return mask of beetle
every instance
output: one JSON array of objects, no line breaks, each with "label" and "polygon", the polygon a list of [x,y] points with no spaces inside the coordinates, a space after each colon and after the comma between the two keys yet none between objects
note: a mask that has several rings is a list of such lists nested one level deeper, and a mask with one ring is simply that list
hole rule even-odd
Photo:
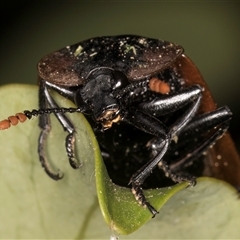
[{"label": "beetle", "polygon": [[[200,157],[227,131],[232,114],[227,106],[218,108],[210,101],[214,107],[208,107],[209,91],[197,69],[190,59],[183,54],[183,48],[179,45],[166,41],[131,35],[119,35],[121,36],[98,37],[86,40],[66,47],[45,56],[38,62],[39,82],[39,109],[16,114],[0,122],[0,129],[4,129],[30,118],[39,115],[39,126],[41,130],[38,142],[38,151],[41,164],[45,171],[52,179],[59,180],[64,176],[51,170],[44,152],[46,139],[50,131],[50,123],[49,114],[54,113],[61,124],[64,130],[68,132],[65,142],[67,155],[71,166],[75,169],[81,167],[81,163],[76,160],[74,152],[75,130],[74,125],[67,117],[65,113],[81,112],[86,116],[93,128],[99,142],[103,157],[108,167],[118,171],[119,167],[118,163],[130,167],[137,162],[139,167],[125,172],[129,178],[132,192],[138,202],[149,210],[153,217],[159,212],[146,200],[142,187],[151,173],[159,168],[163,170],[164,174],[174,182],[181,182],[186,181],[193,187],[196,183],[195,176],[186,175],[181,172],[187,167],[193,165],[194,160]],[[75,103],[77,107],[68,109],[58,106],[51,95],[49,90],[54,90]]]}]

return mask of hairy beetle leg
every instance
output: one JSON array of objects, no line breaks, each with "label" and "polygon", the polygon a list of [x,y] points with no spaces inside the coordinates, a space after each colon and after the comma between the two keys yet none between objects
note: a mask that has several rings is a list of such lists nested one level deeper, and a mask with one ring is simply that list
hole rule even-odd
[{"label": "hairy beetle leg", "polygon": [[164,171],[166,177],[170,178],[173,181],[179,183],[184,182],[188,182],[189,185],[187,186],[195,186],[196,184],[196,178],[193,176],[185,176],[176,174],[172,172],[168,164],[164,161],[160,161],[158,164],[158,167]]},{"label": "hairy beetle leg", "polygon": [[146,199],[146,198],[140,185],[142,185],[137,183],[132,183],[132,192],[135,198],[138,202],[138,203],[144,207],[148,208],[148,209],[151,213],[152,214],[152,218],[154,218],[157,213],[159,213]]},{"label": "hairy beetle leg", "polygon": [[74,152],[74,148],[75,138],[73,133],[71,133],[67,135],[66,140],[66,144],[65,142],[67,154],[69,159],[69,162],[72,168],[77,169],[81,167],[82,165],[82,163],[78,163],[76,160]]}]

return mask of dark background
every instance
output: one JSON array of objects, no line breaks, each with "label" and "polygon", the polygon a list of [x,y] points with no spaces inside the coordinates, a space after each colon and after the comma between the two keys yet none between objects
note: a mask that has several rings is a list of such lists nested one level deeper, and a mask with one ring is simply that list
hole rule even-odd
[{"label": "dark background", "polygon": [[[185,48],[185,52],[197,65],[209,86],[219,106],[228,105],[232,110],[234,114],[230,129],[234,139],[239,145],[240,139],[240,129],[239,124],[240,116],[239,105],[240,95],[239,91],[240,87],[240,2],[232,2],[205,1],[198,2],[170,1],[166,2],[156,1],[31,1],[2,1],[0,12],[1,23],[0,52],[0,84],[11,83],[25,83],[36,84],[37,74],[36,65],[40,58],[49,53],[63,47],[80,41],[89,38],[103,35],[134,34],[167,40],[180,44]],[[1,99],[1,104],[4,104],[4,99]]]}]

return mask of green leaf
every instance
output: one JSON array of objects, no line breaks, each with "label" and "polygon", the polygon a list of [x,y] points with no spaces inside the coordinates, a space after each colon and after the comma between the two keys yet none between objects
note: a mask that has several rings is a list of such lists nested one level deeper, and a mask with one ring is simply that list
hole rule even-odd
[{"label": "green leaf", "polygon": [[[104,165],[100,157],[96,159],[96,177],[97,191],[99,199],[99,204],[106,222],[112,229],[118,233],[123,234],[129,234],[135,231],[152,218],[152,214],[146,209],[139,205],[131,192],[132,191],[128,188],[121,187],[113,183],[109,178]],[[144,190],[145,194],[150,203],[158,210],[177,192],[188,185],[184,182],[183,184],[179,184],[172,187],[150,190]]]},{"label": "green leaf", "polygon": [[[76,145],[81,146],[77,151],[78,158],[83,162],[83,167],[79,170],[75,170],[70,167],[65,150],[65,140],[66,134],[54,116],[51,116],[52,120],[52,130],[48,137],[47,146],[48,157],[52,165],[52,169],[59,170],[64,174],[64,178],[58,181],[54,181],[47,176],[41,166],[38,160],[37,149],[37,142],[39,133],[38,118],[33,118],[24,123],[20,123],[16,126],[0,132],[0,150],[1,154],[0,169],[0,191],[1,195],[0,202],[0,214],[1,218],[0,227],[0,239],[13,238],[41,238],[45,239],[54,238],[64,238],[69,239],[84,238],[88,227],[92,226],[91,221],[95,219],[94,225],[106,229],[105,232],[109,231],[104,224],[99,210],[95,187],[94,168],[94,156],[92,136],[88,134],[89,129],[84,124],[86,121],[81,114],[69,114],[70,119],[75,118],[77,134]],[[1,104],[1,119],[26,109],[30,110],[38,106],[38,90],[37,86],[20,85],[8,85],[1,88],[0,94]],[[62,98],[58,98],[61,105],[73,106],[74,105]],[[92,232],[89,236],[94,238],[98,238],[99,233]]]},{"label": "green leaf", "polygon": [[[107,238],[114,233],[128,234],[135,232],[123,238],[147,239],[154,238],[240,238],[239,226],[240,220],[240,203],[235,189],[223,182],[206,178],[198,180],[197,186],[178,191],[186,187],[184,183],[171,188],[150,190],[146,191],[146,195],[153,206],[159,209],[163,206],[159,214],[153,220],[147,209],[142,208],[136,201],[128,188],[124,188],[114,185],[109,178],[101,159],[96,140],[85,118],[80,114],[68,114],[77,129],[76,140],[77,157],[83,162],[83,167],[79,170],[73,170],[69,165],[65,151],[64,141],[66,134],[56,119],[52,115],[52,130],[47,141],[47,154],[54,170],[60,169],[64,174],[64,178],[59,181],[54,181],[47,177],[40,165],[37,154],[37,140],[40,131],[38,127],[38,118],[34,118],[9,129],[0,132],[0,151],[1,155],[0,168],[0,239],[11,239],[35,238],[50,239],[64,238],[68,239]],[[0,120],[26,109],[30,110],[37,107],[38,103],[37,87],[26,85],[7,85],[0,88]],[[55,96],[61,106],[70,107],[72,103],[61,97]],[[110,228],[107,227],[103,219],[102,214]]]},{"label": "green leaf", "polygon": [[135,239],[141,237],[140,233],[144,234],[142,238],[153,239],[240,239],[240,232],[239,228],[240,224],[240,208],[239,193],[230,185],[222,181],[210,178],[199,178],[196,186],[194,187],[187,188],[174,195],[162,209],[159,215],[152,221],[145,225],[138,231],[132,234],[130,238]]}]

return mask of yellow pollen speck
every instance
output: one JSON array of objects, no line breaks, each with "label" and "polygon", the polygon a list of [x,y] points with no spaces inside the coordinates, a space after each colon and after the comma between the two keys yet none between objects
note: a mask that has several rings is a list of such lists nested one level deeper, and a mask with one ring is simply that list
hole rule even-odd
[{"label": "yellow pollen speck", "polygon": [[75,57],[79,56],[83,49],[83,48],[80,44],[75,51],[74,54]]}]

